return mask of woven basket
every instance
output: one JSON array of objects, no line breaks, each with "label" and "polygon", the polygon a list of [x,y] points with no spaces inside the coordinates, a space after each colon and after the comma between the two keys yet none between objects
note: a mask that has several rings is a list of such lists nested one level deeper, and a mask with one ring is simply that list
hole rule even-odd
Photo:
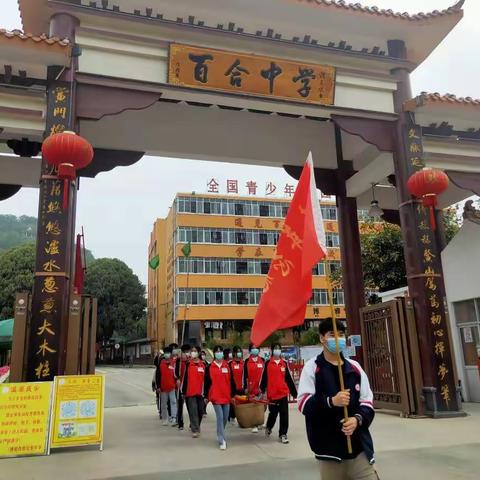
[{"label": "woven basket", "polygon": [[252,428],[258,426],[263,425],[264,421],[265,405],[261,403],[247,403],[243,404],[239,404],[235,405],[235,413],[238,423],[241,428]]}]

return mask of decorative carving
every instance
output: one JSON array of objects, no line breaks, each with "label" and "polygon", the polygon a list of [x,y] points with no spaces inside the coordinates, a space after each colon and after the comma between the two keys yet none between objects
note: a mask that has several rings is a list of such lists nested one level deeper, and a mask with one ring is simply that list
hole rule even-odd
[{"label": "decorative carving", "polygon": [[116,115],[128,110],[143,110],[155,104],[160,98],[161,94],[153,92],[145,92],[107,86],[79,84],[77,91],[77,117],[98,120],[109,115]]},{"label": "decorative carving", "polygon": [[89,166],[78,171],[78,176],[93,178],[100,173],[110,171],[119,166],[128,166],[132,165],[138,161],[144,156],[144,152],[128,151],[119,150],[101,149],[97,148],[95,151],[93,160]]},{"label": "decorative carving", "polygon": [[380,151],[391,152],[394,150],[395,127],[395,123],[388,121],[355,117],[332,115],[332,119],[337,126],[344,131],[353,135],[360,136],[364,141],[377,147]]},{"label": "decorative carving", "polygon": [[6,200],[16,194],[22,187],[21,185],[14,185],[0,184],[0,201]]},{"label": "decorative carving", "polygon": [[22,157],[33,157],[37,156],[40,152],[41,148],[41,143],[30,141],[26,138],[22,138],[22,140],[8,140],[7,143],[8,147],[12,149],[15,154]]}]

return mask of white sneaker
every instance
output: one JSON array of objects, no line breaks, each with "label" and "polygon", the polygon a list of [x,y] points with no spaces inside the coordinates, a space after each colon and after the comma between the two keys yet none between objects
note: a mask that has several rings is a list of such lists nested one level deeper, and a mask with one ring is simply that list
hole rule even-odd
[{"label": "white sneaker", "polygon": [[259,431],[258,427],[253,427],[255,428],[252,428],[251,432],[254,433],[258,433]]},{"label": "white sneaker", "polygon": [[163,421],[162,425],[165,426],[169,426],[169,422],[167,421]]},{"label": "white sneaker", "polygon": [[220,444],[219,448],[221,449],[219,450],[226,450],[227,446],[227,445],[225,441],[221,444]]},{"label": "white sneaker", "polygon": [[289,444],[289,441],[287,435],[282,435],[279,440],[282,444]]}]

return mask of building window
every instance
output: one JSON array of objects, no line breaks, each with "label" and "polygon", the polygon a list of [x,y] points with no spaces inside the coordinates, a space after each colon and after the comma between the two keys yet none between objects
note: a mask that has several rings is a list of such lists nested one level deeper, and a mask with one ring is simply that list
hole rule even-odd
[{"label": "building window", "polygon": [[338,248],[339,246],[339,235],[336,233],[327,232],[326,235],[326,239],[327,247],[332,248]]},{"label": "building window", "polygon": [[[176,293],[177,304],[180,305],[188,304],[186,305],[258,305],[260,301],[262,289],[211,289],[179,288]],[[325,306],[329,305],[328,292],[326,289],[314,289],[309,304]],[[343,290],[339,289],[334,289],[333,294],[333,301],[336,306],[344,305],[344,297]]]},{"label": "building window", "polygon": [[236,264],[236,273],[239,274],[247,274],[248,272],[248,263],[245,261],[239,262],[241,261],[237,261]]},{"label": "building window", "polygon": [[260,205],[259,208],[259,215],[263,217],[267,217],[270,216],[269,206],[265,205]]},{"label": "building window", "polygon": [[235,215],[240,215],[240,216],[244,215],[244,205],[240,203],[236,203],[235,206]]}]

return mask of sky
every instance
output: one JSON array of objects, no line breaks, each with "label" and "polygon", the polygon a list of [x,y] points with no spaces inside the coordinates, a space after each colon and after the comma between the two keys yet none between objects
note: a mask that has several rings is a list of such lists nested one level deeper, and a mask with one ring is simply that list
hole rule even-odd
[{"label": "sky", "polygon": [[[278,191],[283,190],[286,184],[296,183],[282,169],[250,166],[246,168],[238,165],[153,157],[145,157],[134,165],[98,175],[95,179],[82,179],[78,195],[77,228],[84,227],[86,244],[96,258],[116,257],[126,262],[145,284],[147,280],[147,250],[154,219],[166,216],[177,192],[206,192],[208,181],[214,177],[220,185],[220,192],[225,193],[226,179],[238,179],[240,192],[246,194],[246,182],[252,180],[259,186],[258,195],[264,192],[266,183],[272,182],[277,185]],[[467,0],[465,7],[465,18],[447,38],[412,75],[412,84],[415,95],[423,91],[446,93],[480,98],[480,64],[472,55],[480,41],[480,30],[477,25],[480,14],[480,2],[476,0]],[[398,10],[401,3],[401,11],[416,12],[447,8],[457,0],[377,0],[360,2],[365,5]],[[22,189],[16,196],[0,203],[0,214],[8,214],[37,216],[38,202],[38,189]],[[2,0],[1,28],[21,29],[16,0]]]}]

